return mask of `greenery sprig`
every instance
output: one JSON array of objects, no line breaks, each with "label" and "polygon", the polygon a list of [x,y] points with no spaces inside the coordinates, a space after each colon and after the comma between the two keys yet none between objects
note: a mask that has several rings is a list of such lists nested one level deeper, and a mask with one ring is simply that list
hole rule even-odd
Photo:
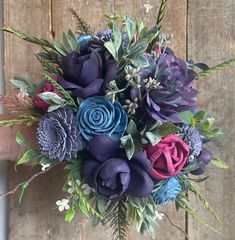
[{"label": "greenery sprig", "polygon": [[22,116],[18,118],[7,120],[1,120],[0,122],[0,126],[3,127],[10,127],[16,125],[22,125],[22,124],[24,125],[31,126],[36,123],[39,122],[40,118],[40,116],[38,115],[25,115],[23,116]]}]

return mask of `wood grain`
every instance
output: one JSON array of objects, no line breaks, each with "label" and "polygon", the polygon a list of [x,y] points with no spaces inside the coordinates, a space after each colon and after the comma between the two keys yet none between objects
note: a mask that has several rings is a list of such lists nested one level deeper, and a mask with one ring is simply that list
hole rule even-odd
[{"label": "wood grain", "polygon": [[[201,189],[208,198],[223,222],[223,226],[218,226],[214,220],[202,209],[198,212],[211,224],[217,226],[218,229],[223,232],[224,237],[219,236],[214,234],[195,223],[190,217],[188,221],[188,228],[189,234],[192,240],[205,239],[221,240],[222,239],[231,240],[235,238],[235,231],[234,227],[235,221],[235,200],[234,196],[235,186],[234,182],[235,178],[235,170],[234,153],[235,155],[234,141],[235,129],[234,131],[235,105],[235,94],[234,67],[224,70],[214,76],[198,81],[197,86],[199,93],[198,97],[199,107],[208,111],[210,115],[216,119],[215,124],[223,128],[226,136],[222,143],[211,145],[210,148],[214,153],[216,157],[226,160],[230,166],[230,170],[226,171],[219,170],[212,167],[208,168],[208,174],[212,176],[205,183],[201,184]],[[235,47],[235,29],[234,25],[235,17],[235,2],[232,0],[220,1],[222,0],[198,0],[200,1],[189,0],[188,27],[188,58],[208,63],[212,66],[228,59],[234,57]],[[200,206],[198,202],[194,201],[195,209]]]}]

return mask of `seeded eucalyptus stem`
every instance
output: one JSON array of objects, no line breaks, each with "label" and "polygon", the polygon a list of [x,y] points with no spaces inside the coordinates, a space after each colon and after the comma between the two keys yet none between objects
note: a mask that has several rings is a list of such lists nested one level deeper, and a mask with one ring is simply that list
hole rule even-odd
[{"label": "seeded eucalyptus stem", "polygon": [[204,71],[199,72],[198,74],[198,78],[204,77],[212,74],[225,68],[226,67],[230,66],[234,64],[235,64],[235,58],[231,59],[225,62],[210,68]]}]

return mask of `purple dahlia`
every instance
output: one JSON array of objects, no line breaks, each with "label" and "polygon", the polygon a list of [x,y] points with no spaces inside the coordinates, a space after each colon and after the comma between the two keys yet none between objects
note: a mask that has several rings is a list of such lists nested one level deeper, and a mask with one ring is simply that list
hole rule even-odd
[{"label": "purple dahlia", "polygon": [[186,62],[182,60],[177,58],[173,55],[167,54],[162,54],[159,58],[155,64],[152,60],[150,65],[151,69],[142,69],[141,74],[142,79],[146,78],[151,77],[155,79],[160,83],[160,87],[149,92],[146,99],[146,109],[149,114],[156,120],[163,121],[168,121],[176,123],[179,122],[179,117],[178,119],[177,113],[188,110],[191,110],[195,108],[195,104],[196,90],[192,86],[194,80],[196,75],[193,71],[189,69]]},{"label": "purple dahlia", "polygon": [[74,114],[70,108],[61,108],[53,112],[51,112],[46,115],[40,120],[39,125],[37,131],[37,137],[39,148],[42,154],[49,158],[49,159],[53,159],[61,161],[65,160],[69,160],[76,157],[78,152],[82,150],[83,146],[79,132],[77,128],[76,118]]}]

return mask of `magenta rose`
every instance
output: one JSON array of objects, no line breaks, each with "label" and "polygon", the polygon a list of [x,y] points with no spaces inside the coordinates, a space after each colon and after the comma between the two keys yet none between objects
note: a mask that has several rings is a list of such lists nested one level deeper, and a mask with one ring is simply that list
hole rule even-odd
[{"label": "magenta rose", "polygon": [[40,93],[47,92],[52,92],[60,96],[61,97],[63,97],[58,91],[56,88],[54,88],[52,84],[47,81],[46,81],[43,87],[40,88],[36,91],[34,99],[34,103],[36,107],[40,109],[44,112],[47,112],[49,105],[49,104],[44,101],[38,96]]},{"label": "magenta rose", "polygon": [[153,167],[150,171],[150,174],[153,178],[158,179],[166,179],[171,177],[177,174],[181,171],[187,160],[189,153],[189,148],[188,146],[182,139],[175,135],[171,135],[166,137],[162,138],[160,142],[154,145],[150,145],[146,147],[145,152],[147,154],[148,158],[151,162]]}]

